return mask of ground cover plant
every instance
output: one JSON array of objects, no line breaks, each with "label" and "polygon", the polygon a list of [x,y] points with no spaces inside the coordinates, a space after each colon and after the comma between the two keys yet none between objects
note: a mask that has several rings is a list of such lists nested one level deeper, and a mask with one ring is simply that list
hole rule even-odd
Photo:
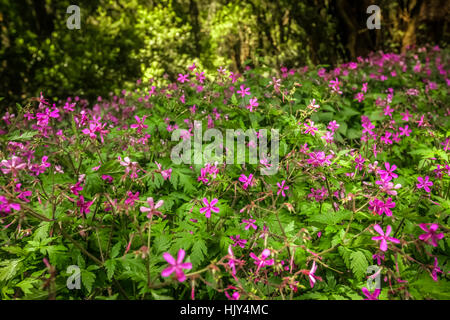
[{"label": "ground cover plant", "polygon": [[[74,96],[53,105],[45,93],[9,108],[2,116],[0,143],[0,223],[0,299],[401,299],[450,299],[449,262],[450,165],[448,161],[450,146],[448,91],[448,51],[435,46],[410,50],[405,54],[378,52],[334,68],[322,66],[291,69],[283,65],[276,74],[265,68],[247,68],[241,75],[221,68],[214,73],[204,72],[194,63],[181,70],[175,83],[163,78],[147,82],[137,81],[135,90],[116,92],[91,102]],[[171,140],[174,130],[182,129],[182,139],[191,140],[195,130],[194,121],[200,121],[203,128],[255,130],[264,130],[272,138],[272,128],[279,131],[279,164],[260,158],[258,163],[229,164],[225,161],[175,164],[170,153],[179,142]],[[276,166],[275,175],[263,174],[262,169]],[[246,149],[257,148],[249,140]]]}]

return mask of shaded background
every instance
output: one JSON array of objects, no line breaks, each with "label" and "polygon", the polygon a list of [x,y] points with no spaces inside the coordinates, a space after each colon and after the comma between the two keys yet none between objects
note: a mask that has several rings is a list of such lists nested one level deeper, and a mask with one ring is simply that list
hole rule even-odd
[{"label": "shaded background", "polygon": [[[257,0],[239,1],[169,0],[165,1],[133,0],[0,0],[0,97],[4,97],[2,105],[18,102],[44,91],[45,96],[53,98],[80,95],[90,99],[129,87],[138,79],[161,78],[165,73],[168,80],[173,79],[195,61],[200,70],[214,70],[223,65],[233,71],[242,71],[246,64],[278,68],[282,65],[290,68],[314,64],[335,65],[341,62],[354,60],[375,50],[403,52],[411,45],[437,44],[444,47],[449,39],[448,23],[450,0],[363,1],[336,0],[272,1]],[[381,30],[367,30],[367,6],[375,4],[381,8]],[[73,3],[81,7],[81,30],[67,29],[67,7]]]}]

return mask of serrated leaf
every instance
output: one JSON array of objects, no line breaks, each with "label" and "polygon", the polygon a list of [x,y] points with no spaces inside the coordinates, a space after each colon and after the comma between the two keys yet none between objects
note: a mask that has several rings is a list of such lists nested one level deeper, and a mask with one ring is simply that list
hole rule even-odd
[{"label": "serrated leaf", "polygon": [[354,251],[356,252],[351,253],[350,257],[351,263],[351,268],[358,280],[362,280],[363,279],[369,265],[365,256],[363,252],[359,251]]},{"label": "serrated leaf", "polygon": [[350,269],[350,256],[352,252],[353,251],[345,247],[341,246],[339,248],[338,246],[338,251],[341,256],[343,259],[348,269],[349,267]]},{"label": "serrated leaf", "polygon": [[28,253],[25,250],[19,247],[13,246],[3,246],[5,247],[1,247],[1,249],[12,254],[14,254],[20,256],[26,255]]},{"label": "serrated leaf", "polygon": [[111,254],[110,257],[112,258],[116,258],[118,255],[122,246],[122,244],[123,243],[119,242],[117,243],[113,246],[111,250]]},{"label": "serrated leaf", "polygon": [[207,253],[207,249],[206,245],[204,241],[200,239],[198,239],[194,244],[192,248],[192,252],[190,256],[192,263],[194,268],[198,266],[204,260],[205,256]]},{"label": "serrated leaf", "polygon": [[95,274],[91,272],[86,270],[82,270],[81,273],[81,278],[83,285],[89,293],[92,291],[92,287],[94,282],[95,282],[96,275]]},{"label": "serrated leaf", "polygon": [[107,271],[107,276],[109,280],[111,280],[114,274],[116,268],[116,264],[115,260],[112,259],[105,261],[104,265]]},{"label": "serrated leaf", "polygon": [[22,259],[16,259],[12,260],[7,260],[0,262],[0,265],[5,266],[2,268],[0,268],[0,281],[6,281],[13,278],[20,268]]}]

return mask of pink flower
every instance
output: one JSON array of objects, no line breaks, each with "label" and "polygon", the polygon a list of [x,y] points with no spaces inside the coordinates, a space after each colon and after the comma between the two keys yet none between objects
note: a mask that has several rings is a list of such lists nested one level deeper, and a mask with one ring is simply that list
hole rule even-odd
[{"label": "pink flower", "polygon": [[380,289],[375,289],[373,293],[370,293],[368,289],[364,287],[363,286],[362,291],[367,298],[363,300],[378,300],[378,296],[380,295],[381,291]]},{"label": "pink flower", "polygon": [[356,163],[355,168],[361,171],[363,169],[363,165],[366,160],[367,159],[364,159],[359,153],[359,156],[354,159],[355,163]]},{"label": "pink flower", "polygon": [[93,203],[93,201],[86,202],[84,199],[85,198],[81,195],[80,194],[79,199],[76,204],[80,209],[80,214],[85,217],[86,214],[90,212],[90,207]]},{"label": "pink flower", "polygon": [[205,205],[205,207],[203,207],[200,209],[200,213],[205,213],[205,217],[208,218],[212,217],[211,216],[211,211],[217,213],[221,210],[219,208],[214,206],[217,202],[218,204],[218,199],[214,198],[210,203],[208,202],[207,198],[203,198],[202,200]]},{"label": "pink flower", "polygon": [[189,78],[188,80],[189,74],[184,75],[182,74],[178,74],[178,78],[177,80],[182,83],[187,82],[189,82]]},{"label": "pink flower", "polygon": [[145,125],[144,122],[147,116],[145,114],[141,119],[137,116],[134,117],[137,122],[137,124],[133,124],[129,127],[134,128],[136,128],[138,133],[142,133],[142,129],[144,129],[148,128],[148,125]]},{"label": "pink flower", "polygon": [[19,195],[16,197],[19,199],[26,202],[31,202],[29,201],[31,200],[26,198],[32,196],[32,191],[22,191],[21,188],[22,183],[17,183],[14,191],[17,192],[19,192]]},{"label": "pink flower", "polygon": [[79,195],[79,192],[83,190],[83,187],[80,186],[82,182],[83,181],[78,181],[76,184],[70,187],[71,192],[75,195]]},{"label": "pink flower", "polygon": [[125,167],[125,172],[126,176],[130,171],[131,169],[131,173],[130,178],[136,178],[138,177],[137,172],[138,168],[137,170],[138,163],[137,162],[133,162],[128,158],[130,157],[125,157],[123,162],[119,156],[120,165],[121,165]]},{"label": "pink flower", "polygon": [[20,211],[21,209],[20,204],[11,203],[5,196],[0,196],[0,215],[6,215],[11,213],[11,210]]},{"label": "pink flower", "polygon": [[410,116],[411,118],[411,113],[410,115],[408,110],[406,110],[405,113],[401,113],[402,117],[402,120],[405,121],[409,121]]},{"label": "pink flower", "polygon": [[183,269],[187,269],[188,270],[192,269],[192,264],[190,263],[184,263],[182,262],[185,256],[185,252],[183,249],[179,249],[177,257],[177,261],[167,252],[163,254],[163,258],[168,262],[170,266],[162,271],[161,275],[164,277],[168,277],[169,276],[174,272],[179,282],[182,282],[186,280],[186,277],[183,271]]},{"label": "pink flower", "polygon": [[226,297],[230,300],[239,300],[240,296],[239,292],[237,291],[233,292],[231,296],[229,294],[226,290],[225,293]]},{"label": "pink flower", "polygon": [[385,256],[386,255],[380,254],[374,254],[372,257],[372,258],[377,260],[377,264],[380,265],[381,265],[381,260],[383,260],[384,262]]},{"label": "pink flower", "polygon": [[269,249],[264,249],[260,257],[258,257],[253,253],[254,252],[250,253],[250,257],[256,261],[253,263],[257,265],[257,269],[256,272],[259,272],[260,268],[266,266],[270,266],[274,264],[274,259],[266,260],[270,255],[271,254]]},{"label": "pink flower", "polygon": [[432,224],[428,223],[423,223],[418,226],[427,233],[419,236],[419,239],[428,243],[435,247],[437,247],[437,241],[443,238],[445,234],[441,233],[437,234],[436,232],[439,226],[435,223]]},{"label": "pink flower", "polygon": [[246,230],[248,230],[251,226],[255,231],[257,228],[257,227],[254,223],[257,221],[253,219],[243,219],[241,224],[246,224],[245,229]]},{"label": "pink flower", "polygon": [[278,195],[281,193],[283,197],[286,197],[284,190],[288,190],[289,188],[289,186],[285,186],[285,180],[284,180],[280,183],[282,184],[278,183],[277,184],[277,185],[279,189],[277,192],[277,196]]},{"label": "pink flower", "polygon": [[338,129],[340,125],[338,124],[337,123],[334,119],[333,121],[329,122],[328,126],[326,127],[333,132],[334,132]]},{"label": "pink flower", "polygon": [[250,95],[250,88],[245,88],[244,84],[243,86],[242,84],[240,87],[240,91],[239,89],[237,92],[239,95],[240,93],[242,98],[246,96],[244,95]]},{"label": "pink flower", "polygon": [[316,269],[317,271],[317,266],[315,261],[314,261],[311,269],[308,274],[309,279],[311,288],[313,288],[316,282],[316,278],[317,279],[320,281],[322,281],[322,278],[318,276],[315,275]]},{"label": "pink flower", "polygon": [[253,174],[249,174],[248,178],[243,174],[241,174],[240,178],[239,176],[239,181],[243,183],[243,188],[245,191],[248,187],[253,185]]},{"label": "pink flower", "polygon": [[171,169],[162,170],[162,165],[159,163],[155,161],[156,164],[158,168],[156,171],[157,172],[161,173],[162,176],[164,180],[170,179],[171,177],[172,169],[170,168]]},{"label": "pink flower", "polygon": [[257,98],[256,97],[249,99],[249,105],[245,107],[251,112],[253,112],[253,108],[255,108],[259,105],[257,101]]},{"label": "pink flower", "polygon": [[305,123],[304,124],[305,128],[306,127],[305,133],[311,133],[312,137],[313,136],[315,135],[315,131],[319,130],[317,129],[319,128],[314,127],[314,123],[313,121],[309,121],[309,124]]},{"label": "pink flower", "polygon": [[127,194],[128,198],[123,202],[127,205],[129,205],[134,206],[134,202],[139,200],[139,192],[137,192],[133,195],[134,194],[130,191],[128,191]]},{"label": "pink flower", "polygon": [[427,192],[431,192],[430,188],[429,187],[433,185],[433,182],[429,181],[429,177],[427,176],[424,178],[423,178],[419,176],[417,179],[419,182],[420,183],[416,184],[417,188],[421,189],[422,187]]},{"label": "pink flower", "polygon": [[405,136],[410,136],[410,133],[413,131],[409,129],[408,126],[409,125],[405,125],[404,129],[403,127],[399,127],[400,132],[400,136],[407,135]]},{"label": "pink flower", "polygon": [[164,180],[165,180],[169,179],[170,181],[172,171],[171,167],[170,169],[162,170],[161,173],[162,176]]},{"label": "pink flower", "polygon": [[437,281],[438,280],[437,275],[437,273],[442,273],[442,271],[438,266],[438,262],[437,257],[433,258],[435,259],[434,264],[434,268],[432,270],[431,274],[434,281]]},{"label": "pink flower", "polygon": [[398,176],[397,174],[393,172],[393,171],[397,169],[397,166],[395,165],[391,165],[387,162],[386,161],[385,166],[386,170],[378,170],[378,172],[382,178],[384,180],[385,180],[391,177],[393,178],[397,178]]},{"label": "pink flower", "polygon": [[155,205],[152,197],[148,197],[147,200],[149,207],[140,206],[140,211],[144,213],[148,212],[147,217],[148,218],[150,219],[152,215],[156,215],[162,217],[164,217],[162,213],[161,212],[156,210],[157,209],[161,207],[164,203],[164,201],[163,200],[159,200]]},{"label": "pink flower", "polygon": [[241,248],[245,248],[245,244],[247,243],[247,240],[243,239],[240,238],[240,235],[236,235],[235,237],[231,236],[230,235],[230,239],[234,241],[233,247],[236,247],[238,244]]},{"label": "pink flower", "polygon": [[102,180],[109,182],[110,184],[114,179],[112,176],[108,175],[103,175],[101,176]]},{"label": "pink flower", "polygon": [[388,115],[388,116],[392,117],[392,113],[394,110],[395,109],[391,109],[389,105],[387,105],[384,110],[384,115]]},{"label": "pink flower", "polygon": [[17,156],[13,156],[11,160],[1,160],[0,165],[4,167],[5,168],[1,168],[2,172],[5,174],[7,174],[11,172],[13,175],[13,177],[16,177],[18,170],[22,170],[22,169],[26,168],[26,163],[23,163],[21,159]]},{"label": "pink flower", "polygon": [[236,274],[236,264],[242,264],[243,262],[243,261],[236,259],[232,250],[231,245],[229,245],[228,250],[228,257],[227,255],[228,261],[228,265],[231,269],[232,271],[232,275],[235,276]]},{"label": "pink flower", "polygon": [[389,236],[393,228],[389,225],[387,226],[386,233],[384,233],[381,227],[377,224],[374,227],[375,231],[377,231],[380,235],[381,236],[372,237],[372,240],[378,241],[381,240],[380,246],[380,250],[383,251],[387,251],[388,246],[387,245],[387,241],[388,241],[399,244],[400,242],[398,239],[390,237]]}]

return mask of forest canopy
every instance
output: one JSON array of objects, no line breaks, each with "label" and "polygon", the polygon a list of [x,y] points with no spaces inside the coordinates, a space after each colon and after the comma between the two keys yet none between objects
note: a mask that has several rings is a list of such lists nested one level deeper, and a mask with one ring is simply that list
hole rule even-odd
[{"label": "forest canopy", "polygon": [[[431,44],[444,46],[449,37],[448,22],[449,1],[376,1],[381,11],[381,28],[369,30],[366,25],[369,14],[365,11],[374,1],[324,1],[316,0],[294,1],[278,1],[164,0],[160,1],[142,0],[0,0],[0,72],[1,76],[0,95],[9,103],[38,95],[45,87],[46,94],[54,98],[64,98],[69,95],[78,95],[93,98],[130,87],[139,79],[147,80],[153,78],[174,80],[179,72],[194,62],[204,70],[215,70],[220,66],[226,66],[232,71],[242,72],[246,65],[268,67],[273,70],[282,66],[293,68],[313,64],[336,65],[345,61],[351,61],[372,51],[403,52],[411,45]],[[72,31],[67,28],[67,8],[71,5],[79,5],[81,12],[81,29]]]}]

